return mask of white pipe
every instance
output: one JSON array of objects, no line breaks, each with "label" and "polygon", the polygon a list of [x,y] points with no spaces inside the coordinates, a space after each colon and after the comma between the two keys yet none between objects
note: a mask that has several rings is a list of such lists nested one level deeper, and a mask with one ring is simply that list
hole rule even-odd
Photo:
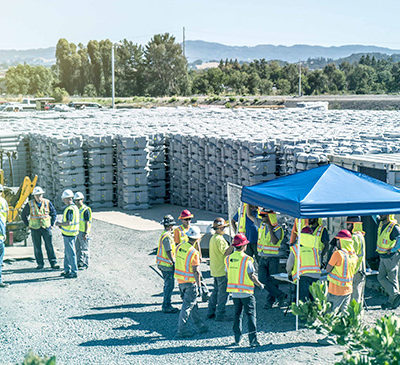
[{"label": "white pipe", "polygon": [[[297,231],[297,241],[296,246],[297,244],[297,253],[298,251],[297,260],[297,273],[298,279],[297,277],[296,296],[296,304],[298,307],[299,303],[299,292],[300,272],[300,244],[301,224],[301,220],[302,219],[298,218]],[[296,315],[296,331],[298,331],[298,327],[299,323],[298,315]]]}]

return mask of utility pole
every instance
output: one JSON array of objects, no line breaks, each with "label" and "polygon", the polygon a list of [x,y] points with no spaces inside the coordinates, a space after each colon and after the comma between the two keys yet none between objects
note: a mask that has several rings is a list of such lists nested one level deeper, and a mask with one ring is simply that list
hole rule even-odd
[{"label": "utility pole", "polygon": [[299,63],[299,79],[298,92],[298,96],[300,97],[302,96],[301,83],[301,60]]},{"label": "utility pole", "polygon": [[112,109],[116,108],[115,107],[115,75],[114,58],[114,43],[112,43],[111,56],[111,60],[112,78]]},{"label": "utility pole", "polygon": [[182,42],[183,46],[183,55],[185,58],[185,27],[183,27],[183,44]]}]

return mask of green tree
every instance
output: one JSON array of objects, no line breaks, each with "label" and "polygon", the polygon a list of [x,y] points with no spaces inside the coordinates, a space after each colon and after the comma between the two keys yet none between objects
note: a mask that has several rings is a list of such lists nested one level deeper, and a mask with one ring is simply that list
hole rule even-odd
[{"label": "green tree", "polygon": [[175,42],[175,38],[167,33],[163,34],[158,34],[153,37],[146,46],[144,54],[145,61],[144,72],[144,77],[146,85],[146,92],[153,96],[173,95],[178,94],[180,95],[188,93],[188,84],[187,61],[182,52],[181,46]]},{"label": "green tree", "polygon": [[276,85],[277,90],[278,88],[278,93],[281,95],[287,95],[289,94],[291,89],[291,85],[289,81],[286,79],[282,79],[284,78],[277,80]]},{"label": "green tree", "polygon": [[112,81],[111,58],[111,51],[113,46],[112,42],[108,39],[99,41],[99,50],[101,58],[102,69],[104,84],[104,96],[111,96],[112,90]]},{"label": "green tree", "polygon": [[354,67],[352,71],[351,70],[347,77],[348,83],[348,90],[354,92],[358,94],[367,94],[374,90],[375,86],[376,77],[376,73],[373,67],[362,64],[358,64],[358,65]]},{"label": "green tree", "polygon": [[88,42],[87,48],[90,60],[90,68],[91,82],[96,88],[97,95],[104,95],[104,84],[103,69],[99,41],[92,40]]},{"label": "green tree", "polygon": [[308,74],[307,80],[308,86],[306,90],[306,94],[310,95],[313,94],[318,94],[325,93],[329,91],[329,80],[326,74],[321,70],[314,70]]},{"label": "green tree", "polygon": [[78,87],[80,75],[79,71],[80,67],[80,57],[77,52],[77,48],[74,43],[70,43],[65,39],[60,39],[57,44],[56,49],[56,63],[58,70],[58,74],[60,86],[66,89],[70,95],[78,91],[79,85]]}]

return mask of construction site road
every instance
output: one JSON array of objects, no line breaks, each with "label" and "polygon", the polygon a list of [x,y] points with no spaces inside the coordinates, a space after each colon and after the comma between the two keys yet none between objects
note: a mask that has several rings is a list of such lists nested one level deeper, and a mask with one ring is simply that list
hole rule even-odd
[{"label": "construction site road", "polygon": [[[92,237],[90,266],[88,270],[79,272],[78,279],[65,279],[60,276],[60,271],[51,270],[46,262],[45,270],[37,271],[35,262],[31,260],[6,261],[3,268],[4,280],[12,285],[0,291],[0,364],[19,364],[30,349],[43,356],[56,356],[58,364],[171,364],[223,364],[228,363],[267,364],[328,364],[340,360],[335,354],[344,350],[338,346],[321,346],[316,342],[321,336],[312,331],[304,328],[295,333],[295,318],[290,313],[284,317],[284,309],[264,310],[265,292],[256,291],[258,336],[261,347],[254,349],[249,348],[246,333],[240,347],[233,347],[232,323],[206,320],[207,303],[200,303],[200,312],[209,328],[209,332],[186,340],[174,339],[179,314],[165,314],[161,313],[162,291],[162,280],[150,266],[155,264],[154,252],[161,230],[141,231],[130,229],[94,219]],[[368,311],[366,316],[370,321],[384,313],[377,309],[384,299],[370,293],[367,302],[373,310]],[[54,229],[54,242],[59,256],[62,251],[62,238],[59,230]],[[207,264],[203,263],[201,267],[207,283],[212,286]],[[181,301],[176,286],[173,297],[173,305],[180,308]],[[233,315],[233,304],[228,301],[228,313]],[[247,331],[247,323],[244,319],[244,330]]]}]

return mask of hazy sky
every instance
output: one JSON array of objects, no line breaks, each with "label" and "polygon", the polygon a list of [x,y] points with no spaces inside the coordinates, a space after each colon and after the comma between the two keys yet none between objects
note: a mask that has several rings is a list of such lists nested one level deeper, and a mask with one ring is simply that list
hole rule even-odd
[{"label": "hazy sky", "polygon": [[400,1],[396,0],[305,0],[241,0],[165,0],[161,1],[146,0],[0,0],[0,49],[22,49],[54,46],[60,37],[66,38],[70,41],[86,43],[91,39],[108,39],[115,41],[125,38],[138,43],[146,43],[153,34],[167,32],[174,34],[178,41],[182,41],[182,27],[186,26],[186,39],[193,40],[199,39],[233,45],[280,44],[285,45],[302,44],[334,46],[349,44],[374,45],[400,49]]}]

